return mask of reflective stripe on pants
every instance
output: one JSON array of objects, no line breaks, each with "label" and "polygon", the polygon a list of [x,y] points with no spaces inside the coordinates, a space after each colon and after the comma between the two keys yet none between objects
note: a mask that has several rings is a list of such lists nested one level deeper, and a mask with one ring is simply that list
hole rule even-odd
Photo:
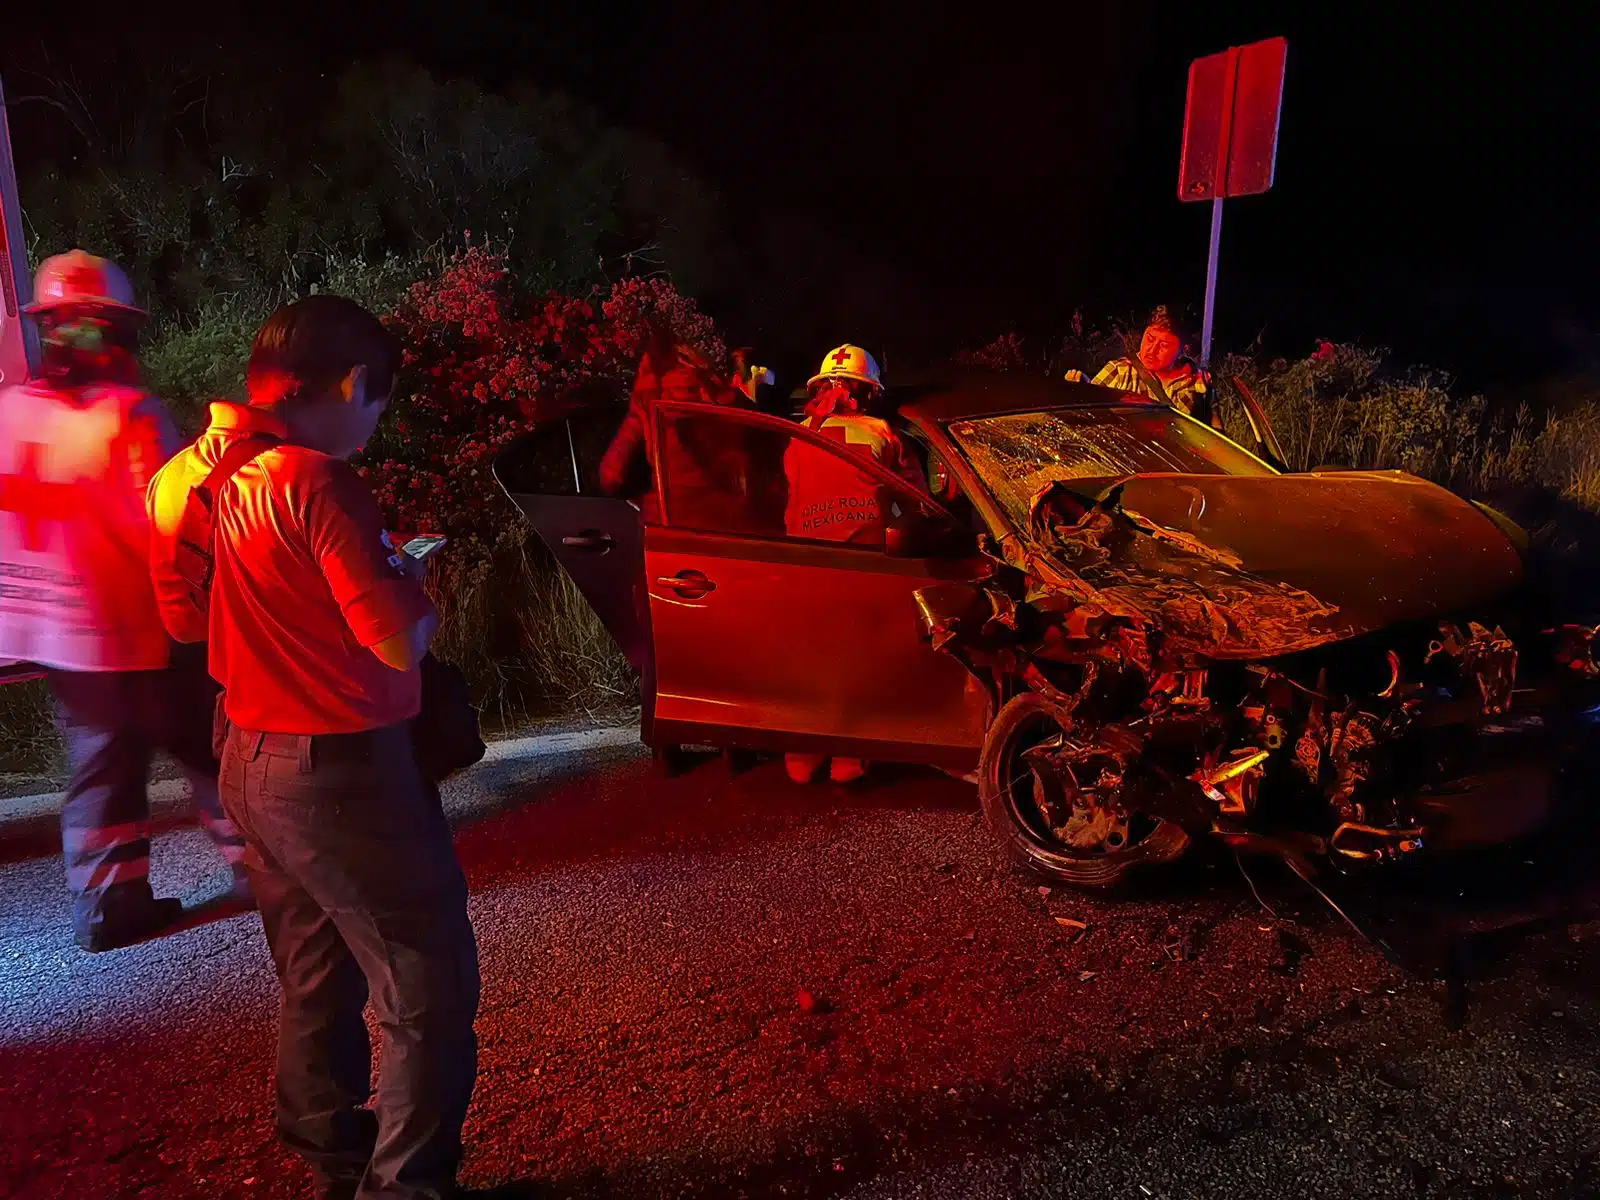
[{"label": "reflective stripe on pants", "polygon": [[155,750],[164,750],[182,767],[203,822],[231,866],[242,856],[242,839],[220,811],[211,736],[212,705],[217,688],[204,671],[204,647],[185,647],[174,653],[173,665],[163,670],[116,672],[48,672],[71,774],[61,811],[62,841],[68,887],[73,896],[75,929],[81,934],[104,922],[108,908],[146,904],[152,899],[148,878],[150,818],[147,779]]}]

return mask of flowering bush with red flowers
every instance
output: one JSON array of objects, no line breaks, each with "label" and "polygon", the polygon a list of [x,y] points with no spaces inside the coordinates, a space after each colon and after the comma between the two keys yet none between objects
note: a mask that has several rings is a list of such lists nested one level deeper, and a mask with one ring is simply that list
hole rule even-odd
[{"label": "flowering bush with red flowers", "polygon": [[[487,699],[525,701],[530,688],[545,693],[591,690],[597,672],[611,691],[622,690],[620,661],[582,602],[529,541],[527,525],[493,479],[492,464],[503,448],[537,424],[595,406],[614,407],[619,420],[650,327],[663,325],[723,370],[728,354],[712,321],[664,278],[628,279],[586,296],[534,291],[523,286],[493,249],[472,246],[443,261],[435,276],[414,283],[387,322],[403,344],[404,358],[390,410],[363,456],[362,470],[372,484],[392,530],[405,534],[442,533],[451,543],[432,560],[428,586],[441,610],[441,651],[464,667]],[[551,682],[552,676],[572,676],[572,688]],[[516,680],[530,670],[538,679]],[[570,661],[576,652],[589,666]]]},{"label": "flowering bush with red flowers", "polygon": [[712,321],[665,279],[628,279],[595,296],[524,293],[500,254],[473,246],[445,261],[437,277],[415,283],[388,322],[405,349],[402,370],[386,425],[367,452],[365,469],[394,528],[401,531],[445,533],[457,546],[448,560],[459,567],[482,564],[510,536],[521,537],[512,507],[492,481],[491,464],[504,446],[539,423],[594,405],[617,404],[625,397],[651,323],[662,322],[721,366],[728,356]]}]

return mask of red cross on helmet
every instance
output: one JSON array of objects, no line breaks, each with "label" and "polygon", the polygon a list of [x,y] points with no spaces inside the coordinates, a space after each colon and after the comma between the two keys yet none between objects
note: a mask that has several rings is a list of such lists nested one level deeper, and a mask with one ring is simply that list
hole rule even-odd
[{"label": "red cross on helmet", "polygon": [[826,379],[847,379],[866,383],[880,390],[883,386],[879,367],[871,355],[863,348],[850,344],[844,344],[831,351],[824,359],[818,373],[808,381],[808,387]]},{"label": "red cross on helmet", "polygon": [[46,259],[41,265],[36,276],[33,299],[25,311],[37,313],[67,308],[109,310],[131,316],[143,317],[146,313],[136,304],[132,285],[125,273],[115,264],[108,260],[91,255],[80,249]]}]

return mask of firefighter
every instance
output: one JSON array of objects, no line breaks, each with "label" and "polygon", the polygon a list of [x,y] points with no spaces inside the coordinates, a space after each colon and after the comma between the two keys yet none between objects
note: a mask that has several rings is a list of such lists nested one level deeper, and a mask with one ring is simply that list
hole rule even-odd
[{"label": "firefighter", "polygon": [[[1147,396],[1208,424],[1214,424],[1208,375],[1184,353],[1183,339],[1167,308],[1163,306],[1156,309],[1143,332],[1137,355],[1108,362],[1093,379],[1094,384]],[[1067,380],[1080,381],[1085,377],[1081,371],[1071,370],[1066,373]]]},{"label": "firefighter", "polygon": [[180,444],[176,424],[160,400],[139,388],[136,348],[142,313],[125,274],[112,263],[78,250],[46,260],[39,270],[29,311],[40,332],[42,377],[0,391],[0,659],[28,660],[45,668],[62,727],[71,777],[60,817],[76,942],[91,953],[116,948],[158,933],[181,916],[181,900],[154,897],[148,878],[150,822],[147,778],[154,751],[167,751],[183,768],[202,819],[233,871],[233,901],[250,902],[240,863],[243,842],[220,810],[210,723],[215,692],[202,655],[174,651],[158,612],[148,566],[150,528],[143,497],[147,481]]},{"label": "firefighter", "polygon": [[[886,396],[879,367],[871,355],[858,345],[846,344],[831,350],[807,385],[807,401],[801,418],[804,425],[887,467],[919,492],[927,489],[920,467],[882,414]],[[791,442],[784,461],[789,490],[784,522],[789,536],[870,545],[883,545],[887,499],[868,476],[796,439]],[[813,781],[826,760],[823,755],[787,753],[785,766],[792,781],[803,783]],[[836,783],[854,782],[865,774],[866,764],[857,759],[833,758],[829,764],[829,777]]]}]

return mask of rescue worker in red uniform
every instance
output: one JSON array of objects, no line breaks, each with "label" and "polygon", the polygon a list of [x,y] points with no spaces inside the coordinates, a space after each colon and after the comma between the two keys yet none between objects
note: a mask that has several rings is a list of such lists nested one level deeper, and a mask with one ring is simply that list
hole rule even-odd
[{"label": "rescue worker in red uniform", "polygon": [[241,865],[242,839],[220,811],[211,726],[215,690],[201,656],[173,647],[159,617],[148,567],[150,528],[143,499],[146,483],[181,442],[166,406],[137,385],[136,335],[143,315],[124,272],[108,261],[75,250],[42,263],[29,309],[41,333],[42,377],[0,391],[0,660],[30,661],[46,668],[63,732],[71,777],[60,817],[76,941],[90,952],[116,948],[158,933],[182,914],[181,900],[154,898],[149,881],[150,821],[147,779],[154,751],[167,751],[182,767],[201,817],[233,871],[234,899],[248,901]]},{"label": "rescue worker in red uniform", "polygon": [[[1137,355],[1107,362],[1091,381],[1095,384],[1150,397],[1207,424],[1214,424],[1209,376],[1183,354],[1183,340],[1167,309],[1163,306],[1156,309],[1143,333]],[[1085,377],[1081,371],[1069,370],[1065,377],[1070,381],[1082,381]]]},{"label": "rescue worker in red uniform", "polygon": [[[658,401],[750,408],[765,371],[737,358],[732,377],[721,376],[701,352],[663,331],[654,335],[640,362],[626,415],[599,468],[601,490],[609,495],[629,498],[638,505],[646,525],[657,522],[656,461],[654,406]],[[673,441],[674,494],[686,498],[697,491],[704,495],[747,496],[751,483],[747,450],[741,430],[732,427],[690,428],[669,421],[666,436]],[[746,513],[732,512],[728,520],[737,522]]]},{"label": "rescue worker in red uniform", "polygon": [[[245,835],[246,857],[282,993],[277,1062],[277,1125],[281,1141],[307,1161],[325,1200],[435,1200],[454,1195],[463,1123],[475,1082],[479,968],[464,879],[437,790],[417,764],[409,727],[422,707],[421,662],[439,619],[421,584],[422,563],[393,549],[372,490],[348,462],[374,431],[391,395],[402,349],[374,315],[342,296],[314,295],[277,310],[256,336],[247,373],[249,404],[214,403],[208,430],[162,470],[150,487],[160,601],[174,628],[195,628],[200,619],[178,549],[190,492],[215,480],[209,539],[214,563],[205,612],[211,669],[225,689],[226,739],[222,770],[222,801]],[[383,1038],[375,1104],[366,1006],[370,998]]]},{"label": "rescue worker in red uniform", "polygon": [[[807,385],[808,399],[802,415],[803,425],[883,465],[921,493],[928,486],[922,470],[901,439],[879,412],[886,397],[880,371],[874,358],[860,346],[845,344],[831,350]],[[788,486],[784,526],[791,537],[883,546],[889,499],[857,470],[797,439],[790,443],[784,465]],[[797,784],[812,781],[827,760],[822,755],[789,753],[785,757],[787,773]],[[865,774],[866,764],[857,759],[835,758],[828,763],[830,778],[837,783],[854,782]]]}]

